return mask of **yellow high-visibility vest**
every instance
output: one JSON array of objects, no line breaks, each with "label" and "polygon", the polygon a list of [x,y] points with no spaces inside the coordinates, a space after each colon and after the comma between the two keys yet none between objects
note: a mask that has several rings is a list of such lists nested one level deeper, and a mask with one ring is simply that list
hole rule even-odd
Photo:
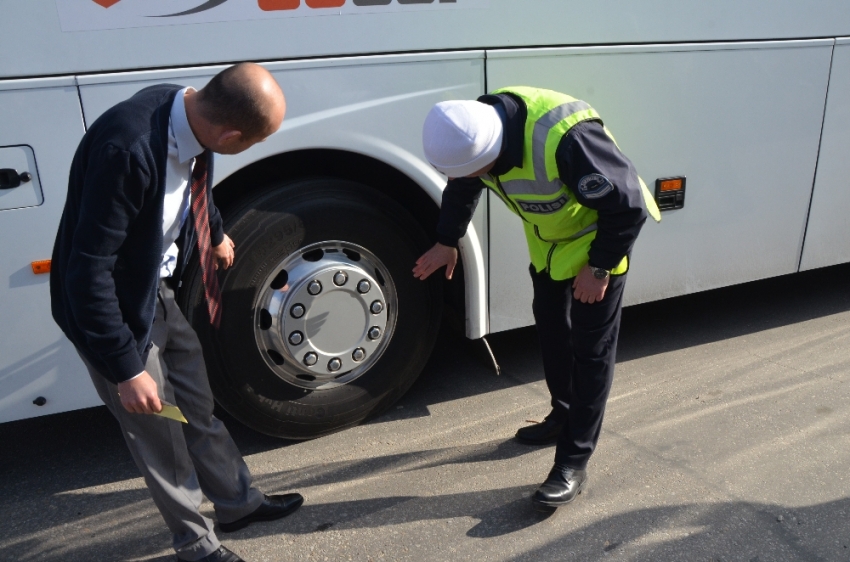
[{"label": "yellow high-visibility vest", "polygon": [[[510,210],[522,218],[532,263],[538,273],[547,270],[554,281],[575,277],[588,260],[588,251],[597,231],[597,212],[580,204],[570,190],[560,179],[555,155],[558,145],[565,134],[575,125],[586,120],[601,120],[599,114],[585,102],[555,91],[526,87],[510,87],[497,90],[493,94],[510,93],[520,98],[526,103],[527,113],[522,167],[515,167],[503,175],[482,177],[483,182],[506,203]],[[660,213],[652,195],[639,177],[645,205],[649,213],[656,221],[660,221]],[[612,270],[612,274],[624,274],[628,269],[628,257],[624,256],[620,263]],[[614,141],[612,134],[605,128],[606,133]]]}]

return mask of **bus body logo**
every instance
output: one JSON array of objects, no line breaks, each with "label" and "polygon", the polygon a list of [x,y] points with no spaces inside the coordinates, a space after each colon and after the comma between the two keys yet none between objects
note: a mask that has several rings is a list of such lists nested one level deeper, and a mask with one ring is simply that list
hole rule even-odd
[{"label": "bus body logo", "polygon": [[[302,0],[257,0],[258,7],[264,11],[294,10],[299,8]],[[166,14],[150,17],[170,17],[186,15],[207,11],[227,2],[229,0],[208,0],[196,7],[171,14]],[[313,9],[330,8],[339,8],[344,6],[348,0],[305,0],[306,6]],[[353,5],[365,7],[390,5],[394,0],[352,0]],[[435,0],[397,0],[400,5],[433,4]],[[104,8],[110,8],[122,0],[91,0]],[[450,4],[457,3],[457,0],[436,0],[440,4]]]},{"label": "bus body logo", "polygon": [[100,30],[188,24],[316,16],[341,16],[357,14],[487,8],[492,0],[55,0],[62,30],[67,31]]}]

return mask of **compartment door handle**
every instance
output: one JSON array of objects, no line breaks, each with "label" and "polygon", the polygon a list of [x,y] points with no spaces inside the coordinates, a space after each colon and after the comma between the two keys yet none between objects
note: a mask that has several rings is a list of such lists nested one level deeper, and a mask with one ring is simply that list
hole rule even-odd
[{"label": "compartment door handle", "polygon": [[0,189],[13,189],[18,187],[23,183],[31,182],[32,176],[29,172],[25,171],[19,174],[16,169],[8,168],[0,168]]}]

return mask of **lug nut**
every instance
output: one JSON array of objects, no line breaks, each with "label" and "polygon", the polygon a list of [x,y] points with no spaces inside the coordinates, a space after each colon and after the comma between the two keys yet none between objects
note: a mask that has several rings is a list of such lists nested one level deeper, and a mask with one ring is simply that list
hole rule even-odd
[{"label": "lug nut", "polygon": [[374,314],[379,314],[384,310],[384,306],[382,302],[377,300],[370,305],[370,311]]},{"label": "lug nut", "polygon": [[312,366],[316,364],[318,359],[318,357],[316,353],[312,352],[309,352],[304,356],[303,361],[307,366]]},{"label": "lug nut", "polygon": [[339,271],[334,275],[333,280],[334,284],[338,286],[343,286],[347,282],[348,278],[347,274],[343,271]]},{"label": "lug nut", "polygon": [[297,319],[302,317],[306,311],[305,307],[301,304],[296,304],[291,307],[290,312],[292,317]]},{"label": "lug nut", "polygon": [[303,335],[300,331],[295,331],[290,334],[289,338],[289,342],[293,345],[300,345],[303,341]]},{"label": "lug nut", "polygon": [[352,359],[357,362],[361,361],[365,358],[366,354],[365,350],[361,348],[357,348],[353,351],[352,355]]},{"label": "lug nut", "polygon": [[328,369],[329,371],[334,372],[340,370],[342,366],[342,361],[338,358],[332,358],[328,363]]},{"label": "lug nut", "polygon": [[322,286],[321,282],[317,280],[313,280],[308,286],[308,291],[310,295],[318,295],[322,290]]},{"label": "lug nut", "polygon": [[357,288],[358,292],[362,294],[365,294],[369,292],[371,288],[371,285],[369,281],[365,280],[362,280],[358,283]]},{"label": "lug nut", "polygon": [[369,329],[367,333],[368,337],[372,340],[375,340],[381,337],[381,333],[382,333],[380,328],[376,326],[374,326]]}]

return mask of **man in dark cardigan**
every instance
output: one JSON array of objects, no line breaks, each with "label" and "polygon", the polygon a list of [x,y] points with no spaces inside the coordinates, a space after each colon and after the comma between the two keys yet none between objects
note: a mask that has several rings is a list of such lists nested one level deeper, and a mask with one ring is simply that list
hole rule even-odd
[{"label": "man in dark cardigan", "polygon": [[[252,476],[223,424],[213,416],[213,399],[198,338],[174,302],[180,273],[190,252],[199,251],[202,264],[208,263],[205,287],[213,324],[220,309],[220,293],[213,269],[233,265],[234,243],[223,233],[221,217],[211,198],[212,152],[236,155],[278,130],[285,113],[285,98],[273,77],[259,65],[243,63],[225,69],[200,90],[172,85],[150,86],[108,110],[90,126],[79,145],[71,167],[67,199],[54,248],[50,283],[53,317],[77,349],[103,402],[118,420],[130,450],[172,535],[179,561],[236,562],[243,560],[219,544],[211,521],[198,512],[204,495],[213,502],[221,532],[235,531],[255,521],[278,519],[296,510],[304,500],[298,493],[266,496],[252,486]],[[180,408],[188,424],[158,416],[166,401]]]}]

